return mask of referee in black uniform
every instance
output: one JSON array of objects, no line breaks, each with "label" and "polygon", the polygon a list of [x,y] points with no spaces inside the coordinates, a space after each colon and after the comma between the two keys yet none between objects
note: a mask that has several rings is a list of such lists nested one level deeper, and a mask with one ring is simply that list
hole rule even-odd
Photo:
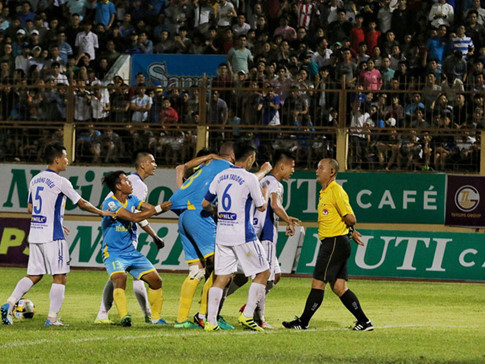
[{"label": "referee in black uniform", "polygon": [[319,238],[322,242],[313,275],[312,288],[308,296],[303,314],[292,321],[283,322],[284,327],[290,329],[307,329],[311,318],[323,301],[326,284],[329,283],[333,291],[340,299],[347,309],[354,315],[357,320],[353,330],[360,331],[372,331],[374,327],[363,311],[356,296],[347,286],[348,275],[347,262],[351,252],[349,234],[352,233],[352,238],[359,246],[364,244],[360,237],[362,235],[352,229],[356,222],[356,218],[350,205],[348,196],[344,189],[335,181],[339,168],[338,162],[333,159],[324,159],[319,162],[316,172],[317,180],[322,186],[320,193],[318,208]]}]

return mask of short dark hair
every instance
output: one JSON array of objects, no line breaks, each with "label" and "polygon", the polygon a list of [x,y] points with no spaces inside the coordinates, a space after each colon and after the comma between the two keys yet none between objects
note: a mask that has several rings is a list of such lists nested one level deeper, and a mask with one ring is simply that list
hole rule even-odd
[{"label": "short dark hair", "polygon": [[233,146],[234,150],[235,160],[238,161],[243,161],[249,157],[252,154],[256,152],[256,148],[250,143],[247,141],[238,141]]},{"label": "short dark hair", "polygon": [[49,165],[53,163],[55,158],[61,157],[66,149],[62,144],[58,143],[54,143],[46,146],[44,153],[44,158],[46,163]]},{"label": "short dark hair", "polygon": [[115,193],[116,191],[116,184],[120,183],[120,177],[122,174],[126,174],[124,171],[120,170],[116,171],[114,171],[109,173],[103,177],[102,182],[111,192]]},{"label": "short dark hair", "polygon": [[136,152],[133,159],[134,159],[135,168],[138,169],[143,159],[152,154],[148,151],[144,150],[140,150]]},{"label": "short dark hair", "polygon": [[221,146],[219,150],[219,156],[228,156],[234,152],[234,143],[232,142],[224,142]]},{"label": "short dark hair", "polygon": [[290,160],[295,160],[295,156],[290,150],[286,149],[279,149],[275,151],[273,155],[273,165],[275,166],[279,163],[283,161]]}]

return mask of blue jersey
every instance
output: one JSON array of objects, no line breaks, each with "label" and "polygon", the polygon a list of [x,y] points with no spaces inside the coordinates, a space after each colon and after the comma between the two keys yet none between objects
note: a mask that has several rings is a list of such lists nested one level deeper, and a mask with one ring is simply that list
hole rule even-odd
[{"label": "blue jersey", "polygon": [[172,203],[172,209],[175,213],[180,214],[185,210],[202,210],[201,204],[205,195],[209,189],[209,185],[218,173],[230,167],[232,164],[225,160],[213,160],[206,165],[202,165],[193,175],[189,177],[179,189],[174,193],[170,199]]},{"label": "blue jersey", "polygon": [[[133,244],[137,239],[137,228],[136,223],[121,219],[107,216],[102,218],[103,248],[104,258],[106,258],[113,253],[121,253],[136,250]],[[106,199],[103,203],[103,211],[108,209],[116,213],[122,208],[124,208],[133,213],[141,208],[142,203],[144,202],[133,195],[129,195],[124,205],[113,196]]]}]

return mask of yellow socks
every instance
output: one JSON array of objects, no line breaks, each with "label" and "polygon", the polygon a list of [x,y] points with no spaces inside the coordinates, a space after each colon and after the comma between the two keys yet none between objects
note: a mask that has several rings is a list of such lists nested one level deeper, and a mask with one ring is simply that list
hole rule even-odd
[{"label": "yellow socks", "polygon": [[161,314],[162,308],[163,303],[162,288],[155,290],[148,288],[148,299],[151,307],[152,313],[151,317],[152,321],[157,320],[161,318]]},{"label": "yellow socks", "polygon": [[126,297],[125,290],[120,288],[115,288],[113,292],[113,298],[119,314],[121,319],[122,318],[128,314],[127,307],[127,302]]},{"label": "yellow socks", "polygon": [[206,315],[207,315],[208,295],[209,289],[212,287],[214,279],[214,272],[212,272],[208,279],[206,281],[203,287],[200,307],[199,314]]},{"label": "yellow socks", "polygon": [[187,276],[182,286],[181,290],[179,308],[177,319],[177,322],[183,322],[189,319],[188,317],[195,292],[199,284],[200,280],[196,279],[192,279],[188,276]]}]

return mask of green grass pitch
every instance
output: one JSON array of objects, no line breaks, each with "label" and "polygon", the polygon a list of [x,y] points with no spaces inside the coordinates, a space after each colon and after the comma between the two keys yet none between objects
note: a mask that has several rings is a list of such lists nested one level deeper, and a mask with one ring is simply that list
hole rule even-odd
[{"label": "green grass pitch", "polygon": [[[129,281],[127,291],[130,311],[133,315],[133,328],[124,328],[118,325],[95,325],[93,322],[97,312],[103,287],[107,277],[106,272],[74,270],[69,274],[64,304],[60,315],[68,327],[43,327],[48,310],[48,299],[51,277],[47,276],[26,295],[36,304],[36,316],[31,320],[16,320],[14,326],[0,326],[0,363],[34,362],[41,363],[258,363],[485,363],[485,286],[481,284],[351,280],[349,286],[358,296],[364,309],[376,328],[374,332],[354,332],[348,329],[354,320],[335,295],[328,290],[322,306],[313,318],[308,331],[290,331],[282,328],[281,322],[301,314],[311,282],[309,278],[283,278],[268,296],[266,318],[276,328],[263,333],[250,332],[236,325],[239,307],[246,301],[247,286],[228,298],[222,312],[226,320],[236,326],[236,330],[210,333],[199,330],[176,329],[172,327],[155,327],[145,324]],[[185,275],[162,273],[164,293],[163,317],[172,324],[176,317],[180,287]],[[17,282],[25,273],[25,269],[0,268],[0,281],[1,303],[5,302]],[[114,307],[109,317],[119,321]],[[192,307],[192,313],[196,312],[198,305],[196,301]]]}]

